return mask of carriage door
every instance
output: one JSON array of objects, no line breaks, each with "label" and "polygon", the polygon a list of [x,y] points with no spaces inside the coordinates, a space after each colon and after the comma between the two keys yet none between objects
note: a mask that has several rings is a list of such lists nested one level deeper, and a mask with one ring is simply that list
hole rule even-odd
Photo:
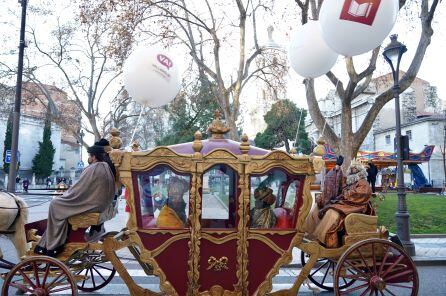
[{"label": "carriage door", "polygon": [[198,163],[198,170],[201,182],[198,187],[197,212],[199,219],[199,243],[195,245],[199,264],[195,271],[198,275],[198,287],[194,294],[219,291],[239,291],[241,285],[242,269],[242,251],[238,248],[240,239],[238,230],[239,220],[238,211],[242,203],[241,191],[239,187],[241,165]]}]

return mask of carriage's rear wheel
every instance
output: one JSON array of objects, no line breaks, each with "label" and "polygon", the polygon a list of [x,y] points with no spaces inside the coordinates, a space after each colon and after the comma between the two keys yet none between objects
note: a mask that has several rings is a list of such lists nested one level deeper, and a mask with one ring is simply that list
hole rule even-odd
[{"label": "carriage's rear wheel", "polygon": [[27,258],[14,266],[6,276],[2,289],[2,295],[14,295],[18,292],[39,296],[43,296],[52,295],[61,292],[64,294],[73,295],[77,295],[77,288],[73,276],[68,268],[61,262],[57,259],[45,256],[37,256]]},{"label": "carriage's rear wheel", "polygon": [[[317,261],[314,269],[310,273],[308,276],[309,280],[318,287],[327,291],[334,291],[334,275],[336,266],[336,262],[332,260],[326,258],[322,258]],[[354,283],[355,279],[346,279],[340,276],[339,281],[339,287],[342,289],[346,288],[350,286]],[[301,262],[302,266],[305,266],[310,256],[301,250]]]},{"label": "carriage's rear wheel", "polygon": [[[347,295],[354,292],[357,295],[395,295],[402,296],[409,295],[413,296],[417,295],[419,286],[417,270],[411,258],[407,255],[402,247],[392,242],[381,239],[369,239],[355,244],[345,251],[343,255],[339,258],[335,274],[335,295]],[[338,277],[341,277],[356,280],[355,285],[342,290],[338,283]]]}]

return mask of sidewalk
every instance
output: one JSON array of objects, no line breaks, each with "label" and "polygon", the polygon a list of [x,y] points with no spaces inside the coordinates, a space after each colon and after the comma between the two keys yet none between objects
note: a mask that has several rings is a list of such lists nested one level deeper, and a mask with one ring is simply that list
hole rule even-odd
[{"label": "sidewalk", "polygon": [[426,237],[414,236],[412,239],[415,245],[416,251],[416,256],[413,257],[413,259],[417,265],[446,265],[446,236],[442,235],[434,236],[430,237]]},{"label": "sidewalk", "polygon": [[[419,266],[446,265],[446,235],[437,235],[439,236],[431,235],[427,236],[421,235],[414,235],[411,239],[415,245],[416,252],[416,256],[412,257],[416,265]],[[296,248],[293,251],[293,260],[290,265],[294,267],[301,267],[301,251]]]}]

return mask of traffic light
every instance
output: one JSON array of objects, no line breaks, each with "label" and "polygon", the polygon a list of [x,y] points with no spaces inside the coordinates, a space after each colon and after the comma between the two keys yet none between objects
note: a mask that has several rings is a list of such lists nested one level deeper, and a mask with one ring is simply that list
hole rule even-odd
[{"label": "traffic light", "polygon": [[401,135],[401,140],[402,158],[404,160],[409,160],[409,150],[410,152],[409,143],[409,136],[405,135],[403,135],[402,137]]}]

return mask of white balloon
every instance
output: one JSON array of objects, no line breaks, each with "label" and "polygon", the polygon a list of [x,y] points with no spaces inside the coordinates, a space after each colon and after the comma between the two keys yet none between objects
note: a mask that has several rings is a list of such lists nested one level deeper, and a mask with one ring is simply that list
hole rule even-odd
[{"label": "white balloon", "polygon": [[399,9],[399,1],[395,0],[325,0],[322,5],[319,18],[323,37],[327,44],[336,52],[345,56],[352,56],[365,53],[379,46],[391,31],[395,23]]},{"label": "white balloon", "polygon": [[172,101],[180,90],[179,72],[177,62],[173,60],[172,56],[163,49],[145,47],[139,48],[132,52],[125,62],[123,69],[125,87],[129,94],[135,101],[147,106],[154,107],[159,107],[167,104]]},{"label": "white balloon", "polygon": [[288,52],[288,57],[292,68],[300,75],[307,78],[315,78],[328,72],[333,67],[337,60],[338,54],[332,51],[326,44],[321,35],[319,22],[311,21],[301,27],[293,34]]}]

